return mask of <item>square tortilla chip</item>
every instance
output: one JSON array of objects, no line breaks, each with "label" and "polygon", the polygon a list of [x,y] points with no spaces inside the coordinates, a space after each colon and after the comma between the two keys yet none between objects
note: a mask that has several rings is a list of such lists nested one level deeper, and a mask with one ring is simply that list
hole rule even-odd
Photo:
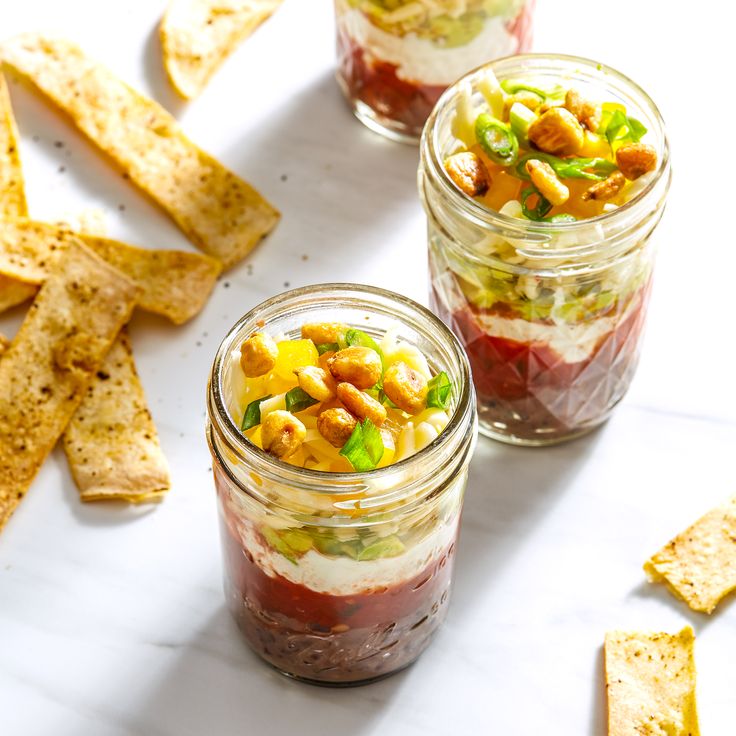
[{"label": "square tortilla chip", "polygon": [[5,217],[25,217],[28,213],[20,158],[17,127],[14,119],[9,95],[5,78],[0,71],[0,216]]},{"label": "square tortilla chip", "polygon": [[122,330],[88,388],[84,400],[73,416],[63,436],[63,444],[74,479],[83,501],[104,500],[123,500],[133,502],[157,501],[170,487],[169,471],[134,363],[131,343],[127,332]]},{"label": "square tortilla chip", "polygon": [[141,289],[138,304],[142,309],[165,316],[178,325],[183,323],[198,313],[206,302],[221,271],[220,262],[203,255],[170,250],[148,250],[94,235],[79,235],[63,226],[25,220],[9,220],[0,223],[0,274],[31,284],[42,284],[58,253],[71,243],[79,240],[137,283]]},{"label": "square tortilla chip", "polygon": [[629,632],[607,632],[605,640],[605,663],[608,704],[608,736],[700,736],[696,704],[696,676],[693,652],[694,638],[692,627],[686,627],[677,634]]},{"label": "square tortilla chip", "polygon": [[214,73],[239,44],[244,40],[278,8],[283,0],[171,0],[161,22],[160,35],[165,69],[174,89],[185,99],[193,99],[201,93]]},{"label": "square tortilla chip", "polygon": [[183,133],[176,120],[157,103],[134,90],[105,68],[88,59],[77,46],[66,41],[30,34],[9,40],[0,47],[3,60],[68,115],[81,131],[121,167],[125,175],[163,208],[193,243],[228,267],[245,257],[253,248],[277,223],[279,214],[256,190],[192,143]]},{"label": "square tortilla chip", "polygon": [[663,581],[675,595],[683,599],[693,611],[711,613],[722,598],[736,589],[736,496],[724,505],[712,510],[672,540],[646,562],[644,568],[651,583]]},{"label": "square tortilla chip", "polygon": [[0,529],[5,524],[27,491],[37,473],[84,397],[86,390],[123,325],[130,319],[138,290],[135,284],[103,260],[79,244],[69,246],[40,291],[13,342],[0,361]]}]

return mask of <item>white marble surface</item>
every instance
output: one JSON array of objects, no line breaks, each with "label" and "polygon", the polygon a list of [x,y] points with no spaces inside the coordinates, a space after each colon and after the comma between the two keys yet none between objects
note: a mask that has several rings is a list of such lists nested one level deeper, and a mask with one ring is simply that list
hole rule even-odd
[{"label": "white marble surface", "polygon": [[[415,667],[385,682],[351,691],[322,690],[289,682],[261,664],[245,647],[224,610],[210,462],[203,435],[205,379],[217,343],[239,315],[285,286],[344,279],[377,284],[426,300],[423,218],[414,189],[416,150],[379,140],[350,117],[334,85],[331,6],[326,0],[293,0],[230,61],[199,100],[187,107],[175,100],[161,72],[155,28],[163,1],[26,0],[3,3],[2,35],[42,28],[66,34],[175,112],[194,139],[256,184],[284,211],[283,223],[250,260],[223,278],[204,313],[180,330],[151,317],[136,316],[133,333],[138,364],[173,472],[174,487],[164,504],[149,510],[80,504],[61,453],[52,455],[0,539],[0,733],[4,736],[84,736],[234,734],[392,736],[428,734],[593,735],[605,733],[601,646],[605,630],[616,627],[674,630],[691,621],[696,629],[702,727],[706,735],[733,733],[736,712],[736,605],[727,601],[712,618],[696,615],[644,580],[640,565],[647,556],[699,514],[735,491],[736,410],[732,275],[736,270],[736,245],[727,217],[732,214],[732,160],[714,161],[736,115],[736,104],[724,72],[733,69],[731,26],[719,22],[724,4],[705,0],[698,5],[624,0],[608,7],[580,0],[540,0],[536,49],[595,56],[637,78],[657,99],[670,128],[676,175],[668,210],[658,233],[661,255],[643,360],[632,390],[608,425],[589,438],[550,450],[513,449],[481,440],[473,463],[451,613],[436,642]],[[123,181],[60,118],[27,92],[13,84],[33,216],[46,219],[69,216],[94,206],[105,210],[111,235],[150,246],[190,247],[171,224]],[[21,309],[0,320],[0,330],[12,333],[23,315]],[[707,123],[696,116],[708,104]],[[715,146],[702,142],[715,132]]]}]

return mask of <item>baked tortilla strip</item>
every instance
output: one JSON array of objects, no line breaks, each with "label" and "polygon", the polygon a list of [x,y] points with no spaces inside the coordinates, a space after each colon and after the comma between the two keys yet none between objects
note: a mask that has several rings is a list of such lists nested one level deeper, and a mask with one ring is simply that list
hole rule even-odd
[{"label": "baked tortilla strip", "polygon": [[4,217],[25,217],[28,213],[19,150],[19,138],[6,82],[4,76],[0,70],[0,214]]},{"label": "baked tortilla strip", "polygon": [[10,345],[10,341],[4,335],[0,334],[0,355],[1,355],[8,349]]},{"label": "baked tortilla strip", "polygon": [[201,93],[214,73],[239,44],[255,31],[279,6],[283,0],[171,0],[161,22],[160,31],[164,65],[171,84],[184,99],[193,99]]},{"label": "baked tortilla strip", "polygon": [[[5,78],[0,71],[0,218],[26,217],[28,213],[19,150],[17,127],[14,118]],[[34,286],[20,282],[11,278],[0,276],[0,313],[33,297],[37,290]]]},{"label": "baked tortilla strip", "polygon": [[651,582],[665,582],[671,591],[686,602],[691,609],[698,612],[711,613],[722,598],[736,589],[736,496],[725,504],[710,511],[672,540],[646,562],[644,568]]},{"label": "baked tortilla strip", "polygon": [[19,281],[14,279],[0,274],[0,313],[1,313],[28,300],[34,296],[38,290],[37,286]]},{"label": "baked tortilla strip", "polygon": [[96,374],[97,378],[88,387],[84,400],[73,416],[63,435],[63,444],[72,474],[83,501],[106,500],[123,500],[133,502],[157,501],[170,487],[169,471],[134,363],[131,343],[127,332],[123,329]]},{"label": "baked tortilla strip", "polygon": [[608,736],[641,736],[645,734],[675,736],[700,736],[696,704],[696,675],[693,650],[694,638],[692,627],[686,627],[677,634],[609,631],[605,638],[605,663],[608,704]]},{"label": "baked tortilla strip", "polygon": [[200,254],[169,250],[152,250],[140,248],[98,236],[79,234],[62,226],[26,220],[9,220],[0,223],[0,274],[20,280],[28,284],[42,284],[56,256],[72,242],[79,240],[138,284],[141,288],[138,304],[142,309],[168,317],[173,323],[180,324],[197,314],[205,304],[221,270],[220,262]]},{"label": "baked tortilla strip", "polygon": [[194,244],[229,267],[245,257],[253,248],[277,223],[279,214],[256,190],[188,140],[175,119],[157,103],[134,90],[102,66],[88,59],[76,45],[62,40],[29,34],[6,41],[0,47],[3,60],[68,115],[85,135],[123,169],[125,175],[164,209]]},{"label": "baked tortilla strip", "polygon": [[70,244],[36,297],[17,335],[0,361],[0,530],[25,494],[45,459],[56,443],[85,395],[87,388],[120,330],[131,316],[138,289],[132,281],[80,244]]}]

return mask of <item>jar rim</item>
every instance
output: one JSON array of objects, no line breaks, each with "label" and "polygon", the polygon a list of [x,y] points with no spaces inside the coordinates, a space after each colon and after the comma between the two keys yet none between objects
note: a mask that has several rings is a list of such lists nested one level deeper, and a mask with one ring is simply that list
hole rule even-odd
[{"label": "jar rim", "polygon": [[[528,53],[503,57],[484,64],[469,72],[446,90],[437,103],[423,131],[420,147],[422,160],[447,197],[469,219],[482,228],[497,226],[514,233],[522,232],[531,240],[546,242],[551,234],[570,234],[593,227],[614,227],[627,218],[635,218],[640,211],[647,210],[653,194],[659,190],[664,180],[666,194],[671,177],[670,149],[662,115],[651,97],[632,79],[611,67],[587,58],[571,55],[544,53]],[[661,142],[661,152],[656,173],[643,189],[630,200],[612,211],[574,222],[540,222],[513,217],[492,209],[463,194],[451,181],[445,170],[438,140],[438,120],[465,83],[485,70],[528,65],[530,73],[546,61],[552,66],[572,67],[594,73],[598,77],[606,76],[618,85],[617,90],[635,101],[656,122],[658,138]],[[559,255],[574,255],[575,247],[554,251]]]},{"label": "jar rim", "polygon": [[[463,436],[466,423],[475,424],[475,400],[469,364],[464,349],[455,336],[440,319],[425,307],[402,295],[377,287],[359,284],[334,282],[310,285],[281,293],[261,303],[242,316],[228,332],[217,351],[209,377],[207,407],[210,424],[226,439],[229,447],[237,452],[240,459],[253,465],[250,469],[262,475],[277,477],[279,482],[297,487],[302,490],[337,495],[355,493],[357,487],[364,487],[373,482],[387,480],[417,463],[424,464],[436,461],[440,452],[450,438]],[[226,358],[230,355],[236,342],[248,327],[256,327],[259,320],[270,311],[277,314],[288,308],[289,303],[305,298],[336,293],[365,303],[365,296],[402,306],[419,320],[426,320],[433,330],[425,330],[425,336],[437,343],[449,344],[458,364],[462,383],[453,412],[446,427],[430,444],[408,457],[384,467],[362,472],[326,472],[294,466],[270,455],[249,441],[238,428],[225,404],[223,386],[223,370]],[[227,462],[222,465],[241,491],[249,492],[229,470]],[[384,502],[386,497],[377,495],[370,498]],[[212,446],[211,429],[208,427],[208,440]],[[219,448],[214,448],[219,458],[223,459]]]}]

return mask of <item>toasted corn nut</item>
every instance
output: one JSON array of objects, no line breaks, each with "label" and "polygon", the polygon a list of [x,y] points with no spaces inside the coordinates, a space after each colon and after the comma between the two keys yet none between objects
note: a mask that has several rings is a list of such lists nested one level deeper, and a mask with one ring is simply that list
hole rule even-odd
[{"label": "toasted corn nut", "polygon": [[297,377],[299,387],[311,397],[321,402],[329,400],[335,395],[335,382],[331,375],[323,369],[315,366],[307,366],[293,370]]},{"label": "toasted corn nut", "polygon": [[390,366],[384,375],[383,388],[384,392],[393,403],[400,409],[410,414],[417,414],[425,408],[428,385],[426,378],[405,363],[399,362]]},{"label": "toasted corn nut", "polygon": [[575,116],[580,123],[589,130],[593,132],[597,130],[601,123],[602,109],[600,104],[592,102],[583,98],[577,90],[571,89],[566,94],[564,107]]},{"label": "toasted corn nut", "polygon": [[362,420],[368,418],[376,427],[381,426],[387,417],[387,412],[384,406],[371,396],[355,388],[352,384],[343,382],[337,385],[337,397],[344,405],[349,412]]},{"label": "toasted corn nut", "polygon": [[301,338],[312,340],[317,345],[333,343],[338,343],[344,336],[348,329],[347,325],[340,323],[310,323],[302,325],[301,330]]},{"label": "toasted corn nut", "polygon": [[526,164],[526,169],[529,174],[532,181],[542,195],[554,206],[558,206],[568,201],[570,194],[568,187],[558,178],[551,166],[547,163],[534,159],[530,159]]},{"label": "toasted corn nut", "polygon": [[584,130],[573,114],[561,107],[552,107],[531,124],[528,131],[528,139],[540,150],[555,155],[569,155],[578,153],[584,144]]},{"label": "toasted corn nut", "polygon": [[299,449],[306,437],[306,427],[288,411],[276,410],[268,414],[263,420],[261,427],[261,436],[263,449],[278,458],[287,458]]},{"label": "toasted corn nut", "polygon": [[657,163],[657,154],[655,149],[650,145],[639,143],[634,143],[621,146],[616,153],[616,162],[621,172],[626,178],[632,181],[649,172],[655,170]]},{"label": "toasted corn nut", "polygon": [[272,338],[264,333],[256,333],[243,342],[241,346],[241,355],[240,364],[246,377],[259,377],[271,371],[275,366],[278,355],[278,347]]},{"label": "toasted corn nut", "polygon": [[581,195],[583,200],[590,200],[605,201],[610,199],[617,195],[627,181],[620,171],[615,171],[604,180],[593,185]]},{"label": "toasted corn nut", "polygon": [[522,104],[531,110],[537,110],[543,104],[543,100],[536,94],[530,91],[521,90],[507,97],[504,102],[506,116],[514,103],[518,103]]},{"label": "toasted corn nut", "polygon": [[317,418],[317,428],[321,435],[332,445],[339,448],[343,447],[350,437],[357,424],[357,419],[345,409],[339,408],[334,408],[323,411]]},{"label": "toasted corn nut", "polygon": [[448,157],[445,161],[444,166],[449,176],[456,186],[467,195],[473,197],[485,194],[488,190],[491,182],[491,178],[483,161],[474,152],[461,152]]},{"label": "toasted corn nut", "polygon": [[327,362],[331,374],[339,382],[348,382],[360,389],[366,389],[375,385],[381,377],[382,369],[381,359],[375,351],[369,348],[358,346],[352,346],[336,352]]}]

